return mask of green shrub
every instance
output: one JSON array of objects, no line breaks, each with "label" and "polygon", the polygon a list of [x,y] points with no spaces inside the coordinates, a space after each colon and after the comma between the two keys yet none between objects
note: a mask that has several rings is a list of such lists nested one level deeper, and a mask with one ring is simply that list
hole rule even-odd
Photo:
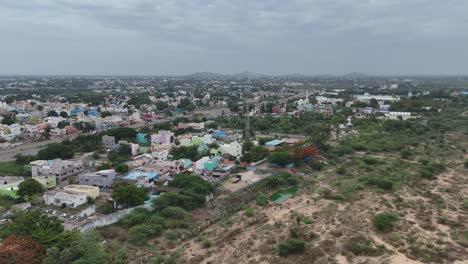
[{"label": "green shrub", "polygon": [[315,161],[310,164],[310,165],[313,170],[321,171],[325,166],[325,164],[321,162],[317,161]]},{"label": "green shrub", "polygon": [[138,225],[130,228],[128,234],[128,242],[133,245],[136,246],[141,246],[145,245],[148,239],[159,235],[162,233],[163,227],[158,225]]},{"label": "green shrub", "polygon": [[304,241],[299,239],[291,238],[286,241],[279,244],[279,255],[285,257],[291,254],[295,254],[304,253],[305,243]]},{"label": "green shrub", "polygon": [[143,208],[136,208],[133,212],[121,220],[121,223],[126,226],[132,226],[142,224],[146,222],[149,218],[150,217],[150,213],[147,209]]},{"label": "green shrub", "polygon": [[311,218],[307,217],[306,216],[303,220],[304,223],[307,224],[312,224],[313,222],[313,220]]},{"label": "green shrub", "polygon": [[202,243],[203,247],[207,249],[207,248],[211,248],[213,246],[213,242],[209,240],[205,239]]},{"label": "green shrub", "polygon": [[364,181],[366,185],[375,186],[384,190],[385,190],[389,191],[393,189],[393,184],[392,182],[385,179],[374,177],[370,176],[370,177],[361,178],[360,181]]},{"label": "green shrub", "polygon": [[190,216],[190,213],[183,209],[183,208],[171,206],[162,210],[160,213],[161,216],[167,218],[173,219],[177,219],[182,220],[180,219],[185,219]]},{"label": "green shrub", "polygon": [[393,229],[393,224],[399,220],[399,216],[393,213],[383,212],[385,213],[380,213],[374,216],[372,220],[372,222],[376,229],[382,232],[385,232]]},{"label": "green shrub", "polygon": [[256,199],[256,204],[260,206],[264,206],[268,205],[269,201],[268,202],[268,198],[265,194],[261,193],[258,193],[256,196],[255,201]]},{"label": "green shrub", "polygon": [[464,167],[467,168],[468,168],[468,161],[467,159],[464,163]]},{"label": "green shrub", "polygon": [[346,173],[346,168],[343,166],[341,166],[337,168],[336,172],[341,175],[347,174]]},{"label": "green shrub", "polygon": [[249,217],[253,217],[255,213],[255,211],[251,208],[246,208],[244,211],[245,215]]},{"label": "green shrub", "polygon": [[382,255],[384,251],[384,247],[383,246],[375,247],[375,246],[372,241],[363,236],[360,235],[352,237],[345,243],[344,248],[353,253],[354,255],[359,256],[377,256]]}]

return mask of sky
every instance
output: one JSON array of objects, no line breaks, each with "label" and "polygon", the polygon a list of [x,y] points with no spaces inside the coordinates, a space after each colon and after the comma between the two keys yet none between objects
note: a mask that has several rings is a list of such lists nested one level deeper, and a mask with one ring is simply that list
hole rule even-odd
[{"label": "sky", "polygon": [[320,74],[344,74],[352,72],[383,75],[429,74],[463,75],[468,74],[468,0],[184,0],[0,0],[0,74],[105,75],[180,75],[206,71],[227,74],[248,71],[274,75],[295,73],[315,75]]}]

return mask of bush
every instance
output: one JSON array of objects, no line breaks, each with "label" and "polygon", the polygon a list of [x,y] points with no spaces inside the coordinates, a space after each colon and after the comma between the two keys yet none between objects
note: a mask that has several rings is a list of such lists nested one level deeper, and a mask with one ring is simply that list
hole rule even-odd
[{"label": "bush", "polygon": [[269,202],[268,199],[266,195],[262,193],[258,193],[256,196],[255,201],[256,199],[256,204],[260,206],[264,206],[268,205]]},{"label": "bush", "polygon": [[213,242],[209,240],[204,239],[202,243],[203,247],[207,249],[207,248],[211,248],[213,246]]},{"label": "bush", "polygon": [[295,254],[304,253],[305,243],[303,240],[292,238],[293,239],[288,239],[288,240],[279,244],[279,255],[285,257],[291,254]]},{"label": "bush", "polygon": [[385,248],[381,247],[375,247],[372,241],[363,236],[359,235],[357,236],[352,237],[345,243],[344,247],[355,255],[360,256],[378,256],[382,254]]},{"label": "bush", "polygon": [[376,229],[382,232],[384,232],[392,230],[393,226],[393,224],[399,220],[399,216],[393,213],[383,212],[385,213],[380,213],[374,216],[372,220],[372,222]]},{"label": "bush", "polygon": [[306,216],[303,220],[304,223],[307,224],[312,224],[313,222],[313,220],[311,218],[307,217]]},{"label": "bush", "polygon": [[360,179],[360,181],[364,181],[366,185],[375,186],[384,190],[389,191],[393,189],[393,184],[392,182],[385,179],[374,177],[368,177]]},{"label": "bush", "polygon": [[139,226],[134,226],[129,229],[128,236],[128,242],[133,245],[136,246],[142,246],[146,244],[147,240],[148,239],[159,235],[162,233],[163,227],[158,225],[137,225]]},{"label": "bush", "polygon": [[468,168],[468,161],[467,159],[464,163],[464,167],[467,168]]},{"label": "bush", "polygon": [[252,208],[246,208],[244,211],[245,215],[249,217],[253,217],[255,212],[254,211]]},{"label": "bush", "polygon": [[336,171],[338,174],[342,175],[346,174],[346,168],[343,166],[339,167],[338,167]]},{"label": "bush", "polygon": [[325,164],[321,162],[317,161],[315,161],[310,164],[310,165],[313,170],[321,171],[325,166]]},{"label": "bush", "polygon": [[178,219],[180,220],[188,218],[190,215],[190,213],[183,209],[179,207],[170,206],[162,210],[160,213],[161,216],[167,218],[174,219]]},{"label": "bush", "polygon": [[141,208],[136,208],[134,211],[123,219],[121,221],[122,224],[126,226],[132,226],[145,223],[149,218],[150,217],[150,213],[147,209]]}]

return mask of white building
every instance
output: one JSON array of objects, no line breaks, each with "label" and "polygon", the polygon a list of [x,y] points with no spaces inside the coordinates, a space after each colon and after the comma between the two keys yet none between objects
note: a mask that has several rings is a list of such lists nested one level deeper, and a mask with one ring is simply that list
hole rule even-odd
[{"label": "white building", "polygon": [[228,154],[234,157],[238,157],[239,158],[242,154],[242,146],[239,142],[235,141],[228,144],[224,144],[220,146],[224,153]]},{"label": "white building", "polygon": [[206,156],[204,157],[203,157],[195,163],[196,171],[202,171],[204,167],[204,164],[210,160],[210,158]]},{"label": "white building", "polygon": [[64,206],[68,207],[75,208],[83,204],[87,203],[87,199],[88,195],[86,193],[82,193],[69,191],[53,191],[51,192],[46,192],[43,197],[44,197],[45,204],[50,205],[60,206]]},{"label": "white building", "polygon": [[73,176],[77,175],[84,171],[84,166],[82,161],[72,160],[66,160],[56,159],[54,160],[37,160],[30,163],[31,167],[32,177],[43,176],[47,176],[51,175],[56,176],[57,182],[60,186],[64,186],[68,184],[68,179]]}]

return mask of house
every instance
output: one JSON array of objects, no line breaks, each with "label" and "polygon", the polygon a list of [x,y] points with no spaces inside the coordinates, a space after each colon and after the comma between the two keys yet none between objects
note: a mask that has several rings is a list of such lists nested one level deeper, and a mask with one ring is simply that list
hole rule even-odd
[{"label": "house", "polygon": [[76,128],[72,126],[67,126],[63,129],[65,129],[67,135],[72,135],[80,133],[78,132],[80,131]]},{"label": "house", "polygon": [[54,160],[37,160],[30,163],[31,167],[32,177],[43,176],[56,176],[58,182],[60,186],[64,186],[68,184],[68,179],[71,177],[76,176],[84,171],[84,166],[82,161],[72,160],[66,160],[56,159]]},{"label": "house", "polygon": [[118,145],[116,144],[115,137],[111,136],[104,135],[102,138],[102,143],[105,149],[109,150],[113,150],[118,148]]},{"label": "house", "polygon": [[110,189],[111,189],[112,185],[114,182],[116,176],[116,172],[112,169],[107,169],[109,170],[101,170],[101,171],[82,174],[77,177],[77,184],[82,185],[94,186],[98,187],[102,191],[106,191]]},{"label": "house", "polygon": [[372,99],[374,99],[379,102],[383,102],[387,101],[392,102],[396,102],[400,101],[400,97],[399,96],[387,95],[371,95],[368,93],[363,94],[365,95],[354,95],[353,97],[354,101],[356,101],[365,103],[369,104],[370,103]]},{"label": "house", "polygon": [[159,160],[167,160],[168,158],[169,153],[173,146],[172,144],[164,144],[152,143],[151,146],[151,154],[154,159]]},{"label": "house", "polygon": [[151,143],[162,144],[173,144],[174,142],[174,133],[170,131],[162,130],[161,130],[157,133],[159,134],[155,134],[151,135]]},{"label": "house", "polygon": [[272,150],[283,145],[284,144],[286,143],[282,140],[274,139],[276,140],[272,140],[265,143],[265,145],[268,149]]},{"label": "house", "polygon": [[235,165],[233,164],[229,164],[231,165],[225,165],[221,166],[218,168],[214,169],[211,176],[217,178],[223,178],[227,176],[234,167]]},{"label": "house", "polygon": [[22,133],[22,129],[23,129],[21,125],[17,124],[12,124],[9,126],[10,134],[17,136],[21,135]]},{"label": "house", "polygon": [[75,208],[83,204],[87,203],[88,199],[88,195],[86,193],[78,192],[66,191],[62,191],[58,190],[60,191],[54,191],[46,192],[43,197],[44,197],[45,204],[58,206]]},{"label": "house", "polygon": [[57,179],[55,175],[43,175],[39,176],[36,176],[32,178],[34,179],[43,185],[44,188],[48,189],[52,189],[56,187],[57,183]]},{"label": "house", "polygon": [[79,185],[69,185],[65,187],[64,186],[64,191],[69,192],[83,193],[87,195],[87,197],[89,197],[93,199],[95,199],[99,197],[100,193],[99,187],[95,186]]},{"label": "house", "polygon": [[139,170],[132,170],[126,174],[120,179],[133,182],[137,185],[147,187],[151,185],[157,180],[159,179],[160,175],[159,173],[151,172],[153,171]]},{"label": "house", "polygon": [[281,139],[284,143],[290,146],[296,145],[304,142],[305,141],[300,139],[294,138],[284,138],[282,139]]},{"label": "house", "polygon": [[132,167],[140,167],[148,164],[152,162],[153,160],[152,156],[149,154],[143,154],[138,156],[137,156],[132,159],[131,164]]},{"label": "house", "polygon": [[195,123],[184,123],[180,122],[182,123],[178,123],[178,129],[185,129],[189,128],[189,127],[197,130],[201,130],[205,128],[204,123],[205,122]]},{"label": "house", "polygon": [[202,157],[202,158],[195,162],[195,167],[196,171],[202,171],[204,168],[205,161],[206,162],[210,160],[210,158],[206,156],[204,157]]},{"label": "house", "polygon": [[148,143],[147,134],[143,133],[138,133],[136,136],[136,142],[142,144],[146,144]]},{"label": "house", "polygon": [[228,144],[223,144],[219,147],[223,150],[223,152],[232,156],[238,158],[242,155],[242,146],[239,142],[235,141]]},{"label": "house", "polygon": [[388,119],[396,120],[400,119],[405,120],[409,119],[413,116],[411,116],[411,112],[389,112],[385,114],[385,117]]}]

